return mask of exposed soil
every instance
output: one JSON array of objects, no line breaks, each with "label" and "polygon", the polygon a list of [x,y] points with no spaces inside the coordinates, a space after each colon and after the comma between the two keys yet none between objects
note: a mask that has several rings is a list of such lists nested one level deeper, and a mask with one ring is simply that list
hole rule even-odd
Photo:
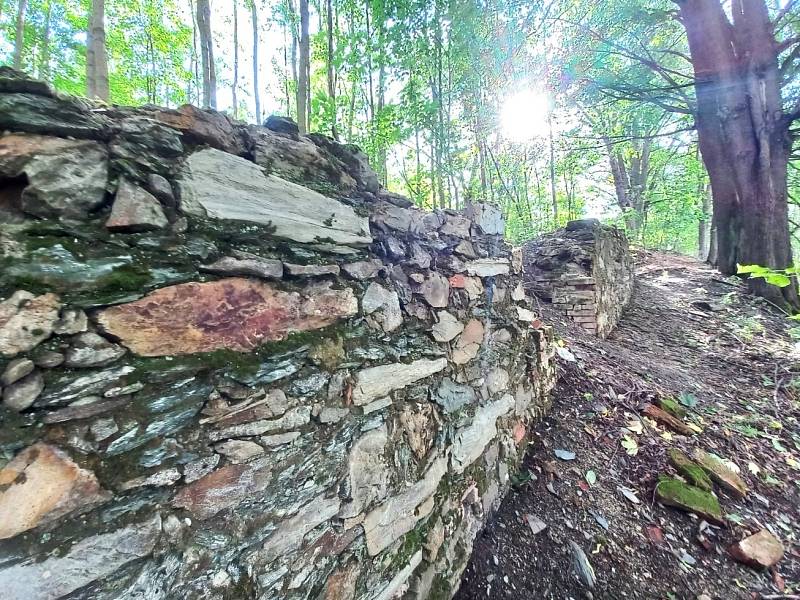
[{"label": "exposed soil", "polygon": [[[648,598],[694,600],[702,595],[719,600],[799,598],[800,588],[800,352],[790,334],[792,323],[762,301],[746,294],[742,286],[692,259],[658,252],[639,255],[635,296],[617,329],[604,341],[588,335],[542,306],[541,311],[578,361],[559,360],[560,375],[550,417],[537,424],[524,466],[531,476],[520,478],[476,543],[471,563],[466,572],[457,600],[505,598],[525,599]],[[675,474],[665,455],[672,446],[690,453],[695,446],[734,462],[750,489],[747,499],[738,500],[714,487],[727,518],[725,527],[710,526],[699,518],[653,501],[659,474]],[[765,527],[781,540],[787,552],[772,570],[757,571],[734,561],[727,551],[731,544]],[[665,397],[680,398],[691,407],[686,420],[703,432],[687,437],[668,431],[642,415],[642,405]],[[592,590],[577,577],[570,540],[582,547],[597,577]],[[534,535],[525,515],[534,515],[548,526]],[[555,449],[575,452],[575,460],[556,459]],[[639,446],[634,455],[621,445],[626,436]],[[639,504],[624,497],[619,487],[631,489]]]}]

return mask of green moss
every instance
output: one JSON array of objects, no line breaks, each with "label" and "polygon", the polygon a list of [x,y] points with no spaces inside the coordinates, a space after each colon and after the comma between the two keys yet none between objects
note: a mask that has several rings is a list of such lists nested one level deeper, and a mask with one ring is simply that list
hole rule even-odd
[{"label": "green moss", "polygon": [[151,282],[151,277],[150,272],[147,268],[136,265],[122,265],[115,268],[108,274],[98,279],[96,288],[98,292],[141,291]]},{"label": "green moss", "polygon": [[663,503],[698,515],[707,520],[718,523],[723,522],[723,514],[718,500],[711,493],[669,477],[661,477],[656,487],[656,498]]},{"label": "green moss", "polygon": [[661,408],[665,411],[677,418],[682,419],[686,416],[687,412],[685,408],[678,403],[675,399],[671,398],[662,398],[659,402]]}]

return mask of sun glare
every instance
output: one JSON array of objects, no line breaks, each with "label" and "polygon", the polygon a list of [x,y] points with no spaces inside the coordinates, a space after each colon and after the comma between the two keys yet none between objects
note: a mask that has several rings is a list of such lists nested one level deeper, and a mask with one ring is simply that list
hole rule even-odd
[{"label": "sun glare", "polygon": [[502,133],[505,138],[515,142],[521,143],[548,136],[548,115],[551,108],[548,96],[544,93],[532,90],[523,90],[508,97],[503,104],[500,115]]}]

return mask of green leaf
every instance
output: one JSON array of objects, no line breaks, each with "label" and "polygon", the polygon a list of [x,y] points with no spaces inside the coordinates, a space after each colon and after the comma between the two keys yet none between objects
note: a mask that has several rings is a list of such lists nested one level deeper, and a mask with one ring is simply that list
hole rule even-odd
[{"label": "green leaf", "polygon": [[697,404],[697,398],[692,394],[688,392],[681,392],[678,397],[678,400],[685,406],[691,408],[695,407]]},{"label": "green leaf", "polygon": [[590,486],[594,486],[597,481],[597,476],[595,472],[592,470],[590,470],[585,473],[585,478],[587,482]]}]

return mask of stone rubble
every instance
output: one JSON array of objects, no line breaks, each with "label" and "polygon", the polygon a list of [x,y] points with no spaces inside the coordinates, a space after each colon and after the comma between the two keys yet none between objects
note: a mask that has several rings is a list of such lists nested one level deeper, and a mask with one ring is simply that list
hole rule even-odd
[{"label": "stone rubble", "polygon": [[503,216],[496,207],[469,203],[464,210],[424,211],[381,187],[363,152],[318,134],[300,135],[292,121],[272,116],[264,126],[246,125],[217,112],[184,105],[176,109],[110,107],[54,94],[47,86],[2,67],[0,84],[0,188],[12,201],[0,208],[0,381],[4,398],[0,416],[0,526],[0,536],[20,550],[0,567],[4,598],[37,600],[67,597],[302,600],[389,599],[399,595],[452,597],[476,536],[506,491],[520,463],[531,421],[544,415],[555,376],[551,328],[528,319],[532,306],[522,290],[518,255],[503,241]]}]

